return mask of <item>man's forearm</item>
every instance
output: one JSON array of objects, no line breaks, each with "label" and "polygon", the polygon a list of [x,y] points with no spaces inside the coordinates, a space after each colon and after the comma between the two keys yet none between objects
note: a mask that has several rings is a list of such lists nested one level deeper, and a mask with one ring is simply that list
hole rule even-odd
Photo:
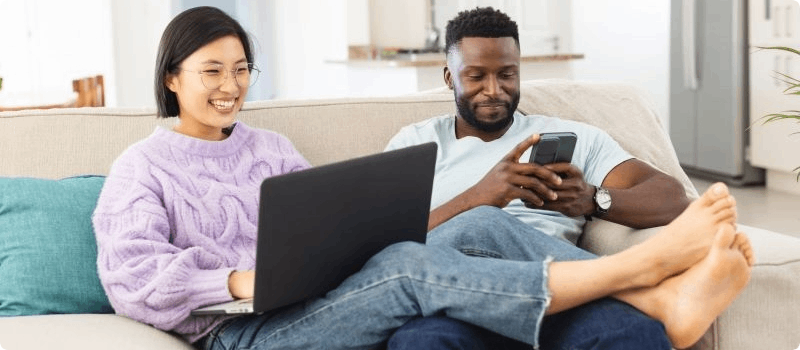
[{"label": "man's forearm", "polygon": [[428,231],[432,230],[436,227],[461,213],[481,205],[473,201],[468,191],[460,194],[454,198],[433,210],[430,214],[428,227]]},{"label": "man's forearm", "polygon": [[630,188],[624,189],[607,188],[613,200],[610,210],[602,219],[638,229],[667,225],[686,209],[690,202],[686,196],[683,186],[676,179],[664,174],[658,174]]}]

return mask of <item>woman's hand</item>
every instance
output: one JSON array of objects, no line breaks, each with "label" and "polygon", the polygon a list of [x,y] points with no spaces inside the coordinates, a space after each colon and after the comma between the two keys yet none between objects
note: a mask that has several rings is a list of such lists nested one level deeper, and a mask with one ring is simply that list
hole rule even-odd
[{"label": "woman's hand", "polygon": [[254,294],[254,282],[255,274],[254,270],[246,270],[244,271],[233,271],[229,276],[228,283],[228,287],[231,294],[235,299],[241,299],[252,298]]}]

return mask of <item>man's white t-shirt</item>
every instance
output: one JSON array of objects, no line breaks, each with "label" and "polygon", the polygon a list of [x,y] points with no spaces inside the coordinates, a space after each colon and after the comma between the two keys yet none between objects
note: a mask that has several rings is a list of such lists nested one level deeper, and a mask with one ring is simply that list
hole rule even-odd
[{"label": "man's white t-shirt", "polygon": [[[437,142],[438,148],[431,206],[434,209],[449,201],[478,182],[505,156],[518,144],[535,133],[556,132],[574,132],[577,136],[577,143],[571,163],[583,172],[585,181],[593,185],[601,185],[605,177],[614,167],[633,157],[605,132],[588,124],[539,115],[525,116],[519,113],[515,113],[513,122],[505,134],[497,140],[485,142],[476,137],[469,136],[455,139],[455,116],[447,115],[433,118],[404,127],[390,141],[385,150],[392,150],[428,142]],[[517,198],[503,209],[528,224],[551,236],[560,237],[576,245],[585,221],[583,217],[568,217],[558,212],[528,208]],[[527,162],[530,154],[530,148],[520,157],[520,162]]]}]

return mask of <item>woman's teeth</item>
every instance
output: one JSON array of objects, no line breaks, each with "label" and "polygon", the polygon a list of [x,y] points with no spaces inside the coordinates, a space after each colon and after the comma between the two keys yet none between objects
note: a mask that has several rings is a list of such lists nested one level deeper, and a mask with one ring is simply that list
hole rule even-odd
[{"label": "woman's teeth", "polygon": [[211,101],[212,106],[213,105],[218,109],[228,109],[232,108],[234,104],[234,100],[228,101],[221,101],[217,100],[215,101]]}]

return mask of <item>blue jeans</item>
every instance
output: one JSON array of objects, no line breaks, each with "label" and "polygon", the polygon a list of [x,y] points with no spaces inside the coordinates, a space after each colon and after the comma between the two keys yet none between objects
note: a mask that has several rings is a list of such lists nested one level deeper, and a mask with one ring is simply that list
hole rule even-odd
[{"label": "blue jeans", "polygon": [[[545,317],[541,329],[539,341],[543,349],[672,349],[662,324],[621,301],[605,298],[578,307]],[[455,221],[446,231],[433,230],[428,236],[427,244],[450,246],[468,255],[515,260],[536,260],[548,256],[557,261],[593,259],[594,255],[569,244],[564,245],[553,243],[545,246],[552,251],[543,251],[541,244],[542,237],[538,231],[516,220],[504,211],[495,208],[483,207],[472,211],[467,215],[483,215],[495,225],[470,226],[470,220]],[[388,350],[423,349],[531,349],[528,345],[461,321],[441,316],[433,316],[416,319],[402,326],[388,341]]]},{"label": "blue jeans", "polygon": [[392,335],[387,344],[387,350],[418,350],[422,349],[455,350],[527,350],[533,349],[531,345],[505,337],[480,327],[458,320],[442,316],[430,316],[415,319],[405,324]]},{"label": "blue jeans", "polygon": [[[383,346],[392,333],[407,322],[420,317],[441,315],[471,324],[512,339],[537,346],[545,310],[549,301],[546,272],[548,256],[557,259],[592,258],[591,254],[584,252],[568,243],[534,231],[524,239],[538,242],[535,246],[528,244],[518,246],[519,232],[511,232],[517,223],[524,225],[513,217],[500,215],[501,210],[481,207],[457,216],[429,233],[429,240],[436,235],[443,237],[481,237],[481,235],[463,235],[458,232],[492,232],[493,242],[473,246],[474,255],[487,256],[500,252],[507,253],[497,256],[509,259],[490,259],[466,255],[449,245],[437,244],[398,243],[388,247],[369,260],[362,269],[325,296],[269,313],[238,317],[215,328],[200,344],[206,349],[338,349],[342,348],[367,349]],[[517,254],[528,255],[529,259],[514,259]]]}]

